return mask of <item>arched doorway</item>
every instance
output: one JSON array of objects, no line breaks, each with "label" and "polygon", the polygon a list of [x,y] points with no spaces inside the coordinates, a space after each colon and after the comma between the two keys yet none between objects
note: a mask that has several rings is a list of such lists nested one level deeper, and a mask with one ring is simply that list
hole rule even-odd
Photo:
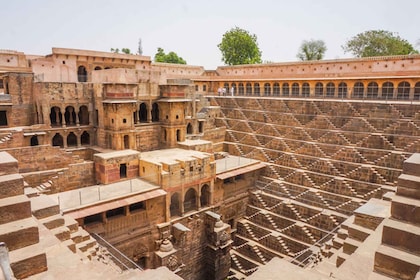
[{"label": "arched doorway", "polygon": [[50,115],[50,120],[51,126],[61,126],[62,121],[62,117],[61,110],[59,107],[55,106],[51,108]]},{"label": "arched doorway", "polygon": [[67,144],[69,147],[73,147],[77,146],[77,138],[75,134],[73,133],[75,132],[70,132],[68,136],[67,137]]},{"label": "arched doorway", "polygon": [[63,141],[63,137],[58,133],[56,133],[52,139],[52,146],[60,146],[62,149],[64,146]]},{"label": "arched doorway", "polygon": [[181,131],[178,129],[177,128],[176,135],[178,143],[180,140],[181,142]]},{"label": "arched doorway", "polygon": [[201,190],[200,203],[201,207],[204,207],[209,205],[210,203],[210,189],[209,185],[205,184],[206,185],[202,186]]},{"label": "arched doorway", "polygon": [[81,144],[84,145],[90,145],[90,134],[86,131],[84,131],[81,136]]},{"label": "arched doorway", "polygon": [[128,135],[124,135],[124,149],[129,149],[129,136]]},{"label": "arched doorway", "polygon": [[187,128],[187,134],[192,134],[193,132],[193,128],[191,124],[192,123],[188,123]]},{"label": "arched doorway", "polygon": [[147,107],[146,103],[141,103],[139,108],[139,112],[140,122],[147,122]]},{"label": "arched doorway", "polygon": [[77,73],[78,75],[78,82],[87,82],[87,72],[85,67],[83,66],[79,66],[78,69]]},{"label": "arched doorway", "polygon": [[191,211],[196,210],[196,191],[192,188],[190,188],[186,193],[184,199],[184,212],[188,212]]},{"label": "arched doorway", "polygon": [[170,213],[171,217],[176,216],[181,216],[180,205],[180,197],[178,193],[174,193],[171,197],[170,209]]},{"label": "arched doorway", "polygon": [[89,114],[87,106],[83,105],[84,106],[80,106],[78,114],[79,121],[80,125],[89,125]]},{"label": "arched doorway", "polygon": [[33,135],[35,136],[32,136],[30,140],[30,144],[31,146],[35,146],[39,145],[38,139],[37,135]]},{"label": "arched doorway", "polygon": [[159,107],[157,103],[153,103],[152,108],[151,115],[152,113],[152,122],[156,122],[159,121]]},{"label": "arched doorway", "polygon": [[65,121],[66,125],[75,125],[76,118],[76,114],[73,106],[67,106],[65,110]]}]

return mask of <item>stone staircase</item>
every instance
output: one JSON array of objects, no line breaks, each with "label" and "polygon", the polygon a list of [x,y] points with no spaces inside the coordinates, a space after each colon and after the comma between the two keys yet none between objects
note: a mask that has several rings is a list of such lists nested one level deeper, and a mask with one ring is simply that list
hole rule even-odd
[{"label": "stone staircase", "polygon": [[420,154],[418,153],[413,155],[404,162],[402,175],[398,179],[397,191],[396,195],[392,197],[391,208],[391,217],[385,220],[382,235],[382,243],[376,251],[374,265],[374,272],[382,274],[392,278],[405,279],[414,279],[420,270],[420,167]]},{"label": "stone staircase", "polygon": [[80,227],[76,221],[70,217],[61,215],[58,204],[46,195],[42,194],[31,198],[32,210],[32,214],[58,239],[70,249],[73,253],[77,253],[83,257],[90,260],[97,254],[98,248],[96,240],[90,236],[90,234]]},{"label": "stone staircase", "polygon": [[28,277],[42,272],[48,270],[45,249],[40,242],[41,240],[37,221],[31,214],[31,202],[24,193],[24,184],[23,177],[18,172],[18,161],[9,154],[5,152],[0,152],[0,240],[5,243],[9,250],[10,267],[15,277],[19,279]]}]

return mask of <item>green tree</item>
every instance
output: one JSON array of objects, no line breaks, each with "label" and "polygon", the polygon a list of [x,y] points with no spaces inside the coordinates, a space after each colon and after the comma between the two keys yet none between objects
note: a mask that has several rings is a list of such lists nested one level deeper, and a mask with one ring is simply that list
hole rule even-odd
[{"label": "green tree", "polygon": [[179,56],[174,52],[172,51],[167,54],[166,55],[163,49],[159,47],[157,50],[157,52],[154,57],[154,61],[157,62],[169,63],[180,64],[187,64],[187,63],[183,58]]},{"label": "green tree", "polygon": [[414,48],[407,40],[403,39],[396,33],[383,30],[371,30],[360,33],[353,37],[345,43],[342,47],[345,52],[351,52],[354,56],[359,57],[385,56],[396,55],[402,55],[415,54],[419,52]]},{"label": "green tree", "polygon": [[297,55],[297,58],[303,61],[316,60],[321,60],[324,56],[325,53],[327,49],[325,42],[321,40],[316,40],[312,39],[308,41],[306,40],[305,39],[302,43],[299,49],[299,51]]},{"label": "green tree", "polygon": [[111,50],[110,48],[111,52],[118,53],[120,53],[121,50],[121,54],[122,53],[127,54],[132,54],[129,48],[123,48],[120,50],[119,48],[111,48]]},{"label": "green tree", "polygon": [[222,61],[227,65],[253,64],[262,63],[261,56],[261,52],[258,46],[257,40],[257,36],[254,34],[250,34],[249,32],[238,27],[235,27],[225,33],[224,34],[221,42],[218,47],[222,53]]}]

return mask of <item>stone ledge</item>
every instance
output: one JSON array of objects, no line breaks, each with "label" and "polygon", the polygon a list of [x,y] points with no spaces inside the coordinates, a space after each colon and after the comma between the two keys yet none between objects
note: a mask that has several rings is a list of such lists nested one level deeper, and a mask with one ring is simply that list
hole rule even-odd
[{"label": "stone ledge", "polygon": [[16,278],[20,279],[25,278],[30,276],[48,270],[47,261],[44,249],[40,244],[35,244],[30,246],[26,247],[10,252],[9,256],[12,270]]},{"label": "stone ledge", "polygon": [[375,254],[374,271],[388,275],[397,279],[414,279],[416,275],[420,268],[420,256],[415,255],[384,245],[380,245],[378,249]]},{"label": "stone ledge", "polygon": [[3,224],[31,217],[31,207],[29,199],[24,195],[17,195],[19,196],[14,196],[2,199],[0,199],[0,225]]},{"label": "stone ledge", "polygon": [[420,256],[420,227],[412,224],[406,223],[396,220],[391,219],[387,219],[384,223],[382,239],[382,243],[388,245],[395,247],[398,247],[406,251],[410,251]]}]

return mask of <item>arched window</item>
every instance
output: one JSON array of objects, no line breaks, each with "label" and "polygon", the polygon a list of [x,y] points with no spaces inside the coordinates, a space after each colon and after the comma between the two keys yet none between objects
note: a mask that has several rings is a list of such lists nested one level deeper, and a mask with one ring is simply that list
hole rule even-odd
[{"label": "arched window", "polygon": [[87,72],[85,67],[83,66],[79,66],[78,69],[77,73],[78,75],[78,82],[87,82]]},{"label": "arched window", "polygon": [[320,97],[322,97],[324,95],[323,88],[323,84],[319,82],[317,82],[315,86],[315,96]]},{"label": "arched window", "polygon": [[280,96],[280,87],[279,83],[274,83],[273,88],[273,96]]},{"label": "arched window", "polygon": [[55,106],[51,108],[50,117],[51,126],[61,126],[62,121],[62,117],[61,110],[59,107]]},{"label": "arched window", "polygon": [[77,146],[77,138],[75,134],[73,133],[75,132],[70,132],[68,136],[67,137],[67,143],[68,147],[73,147]]},{"label": "arched window", "polygon": [[229,83],[224,83],[224,88],[223,86],[224,90],[224,93],[227,94],[229,93]]},{"label": "arched window", "polygon": [[244,87],[243,83],[239,83],[238,86],[238,95],[242,95],[243,97],[244,93]]},{"label": "arched window", "polygon": [[305,83],[307,82],[303,83],[302,88],[302,96],[307,97],[311,96],[310,95],[310,88],[309,83]]},{"label": "arched window", "polygon": [[58,146],[62,148],[64,147],[63,142],[63,137],[58,133],[56,133],[52,139],[52,146]]},{"label": "arched window", "polygon": [[292,86],[292,91],[291,89],[292,93],[291,91],[292,96],[299,96],[300,92],[299,91],[299,84],[297,83],[293,83]]},{"label": "arched window", "polygon": [[391,82],[384,82],[382,86],[382,98],[385,99],[393,99],[394,87],[393,83]]},{"label": "arched window", "polygon": [[254,95],[256,96],[260,96],[260,87],[259,83],[254,83]]},{"label": "arched window", "polygon": [[335,87],[334,83],[330,82],[328,84],[327,82],[326,91],[326,96],[329,97],[334,97],[335,95]]},{"label": "arched window", "polygon": [[251,83],[246,83],[246,95],[250,96],[251,94],[252,96],[252,87]]},{"label": "arched window", "polygon": [[90,135],[87,131],[83,131],[82,135],[81,136],[81,144],[84,145],[90,145]]},{"label": "arched window", "polygon": [[201,190],[200,203],[201,207],[204,207],[209,205],[210,203],[210,189],[209,185],[205,184],[206,185],[202,186]]},{"label": "arched window", "polygon": [[420,100],[420,82],[418,82],[415,84],[414,93],[414,100]]},{"label": "arched window", "polygon": [[124,135],[123,142],[124,140],[124,149],[128,149],[130,148],[129,141],[129,135]]},{"label": "arched window", "polygon": [[190,122],[189,124],[188,122],[187,127],[187,134],[192,134],[193,132],[193,128]]},{"label": "arched window", "polygon": [[191,211],[196,210],[197,205],[196,198],[196,191],[192,188],[190,188],[186,193],[184,199],[184,212],[188,212]]},{"label": "arched window", "polygon": [[75,125],[76,118],[76,114],[73,106],[67,106],[65,110],[65,115],[64,113],[65,121],[66,125],[68,126]]},{"label": "arched window", "polygon": [[31,137],[30,142],[30,146],[38,146],[39,144],[37,135],[35,135]]},{"label": "arched window", "polygon": [[361,100],[364,96],[364,87],[363,83],[359,82],[357,82],[354,84],[353,95],[351,95],[355,98],[361,98]]},{"label": "arched window", "polygon": [[231,90],[230,91],[231,95],[237,95],[237,92],[236,83],[232,83],[231,86]]},{"label": "arched window", "polygon": [[289,84],[287,83],[283,83],[282,88],[282,95],[285,96],[289,96]]},{"label": "arched window", "polygon": [[176,135],[178,143],[180,140],[181,142],[181,132],[178,128],[176,131]]},{"label": "arched window", "polygon": [[152,105],[152,109],[151,113],[152,117],[152,122],[158,122],[159,120],[159,107],[158,103],[153,103]]},{"label": "arched window", "polygon": [[88,107],[84,105],[82,106],[80,106],[78,114],[79,121],[80,125],[89,125],[89,116]]},{"label": "arched window", "polygon": [[266,96],[270,96],[271,94],[271,85],[269,83],[265,83],[264,86],[264,95]]},{"label": "arched window", "polygon": [[93,69],[96,70],[101,70],[103,69],[99,66],[97,66]]},{"label": "arched window", "polygon": [[410,92],[410,84],[407,82],[405,81],[398,83],[397,98],[400,99],[408,100],[410,97],[409,98]]},{"label": "arched window", "polygon": [[180,205],[180,195],[177,193],[173,193],[171,197],[170,212],[171,217],[176,216],[181,216]]},{"label": "arched window", "polygon": [[338,97],[341,98],[346,98],[347,96],[348,91],[347,86],[348,85],[344,82],[341,82],[340,84],[339,82],[338,89]]},{"label": "arched window", "polygon": [[146,103],[141,103],[139,108],[139,112],[140,122],[147,122],[147,112],[148,112]]},{"label": "arched window", "polygon": [[375,82],[370,82],[367,87],[367,98],[370,99],[376,99],[378,96],[378,84]]}]

